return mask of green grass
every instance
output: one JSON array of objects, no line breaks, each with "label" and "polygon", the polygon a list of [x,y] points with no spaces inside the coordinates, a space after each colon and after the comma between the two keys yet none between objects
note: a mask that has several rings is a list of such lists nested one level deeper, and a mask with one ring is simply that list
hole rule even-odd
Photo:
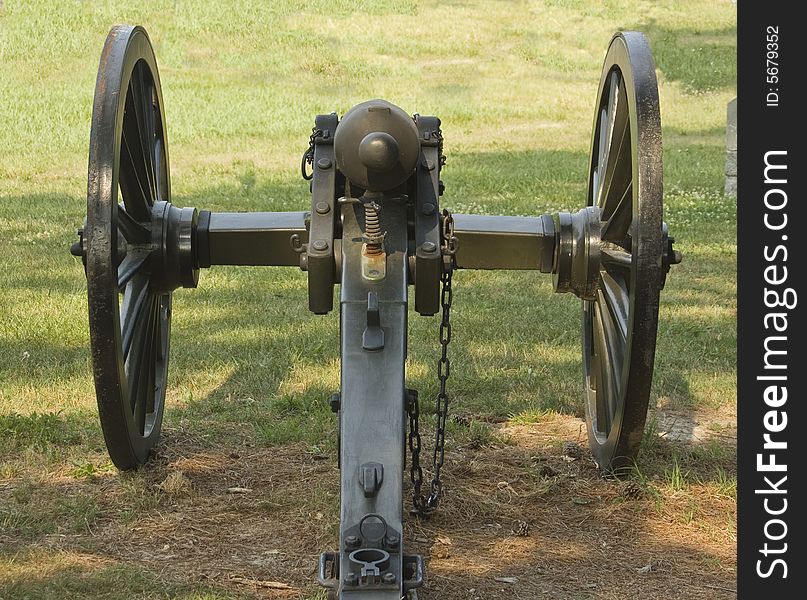
[{"label": "green grass", "polygon": [[[657,60],[664,131],[665,217],[686,260],[671,275],[663,293],[653,401],[680,410],[734,411],[736,400],[736,202],[722,197],[725,103],[735,95],[736,6],[729,2],[571,1],[517,2],[283,1],[253,5],[245,1],[84,2],[52,1],[3,2],[0,15],[0,284],[0,475],[34,491],[40,478],[58,471],[80,480],[109,473],[96,413],[88,343],[85,283],[81,265],[66,251],[84,217],[89,124],[98,57],[109,27],[120,22],[143,24],[151,34],[160,67],[169,134],[174,204],[216,210],[303,210],[309,205],[308,185],[299,178],[299,163],[316,113],[344,110],[367,98],[384,97],[409,111],[440,116],[446,140],[445,205],[460,213],[531,214],[582,207],[594,101],[604,51],[614,30],[634,28],[646,31]],[[315,317],[305,310],[306,275],[295,269],[216,268],[202,274],[199,289],[175,294],[166,427],[182,427],[213,447],[221,441],[268,445],[300,440],[333,454],[335,424],[326,399],[339,386],[338,317]],[[582,414],[578,301],[552,294],[549,279],[539,274],[462,272],[456,278],[451,386],[453,408],[478,417],[512,417],[515,422],[536,423],[547,413]],[[91,527],[98,507],[80,498],[33,497],[29,502],[0,498],[0,522],[20,540]],[[17,598],[84,596],[99,581],[112,581],[107,598],[123,597],[114,590],[151,588],[151,574],[107,566],[79,580],[69,566],[50,583],[34,579],[0,589],[0,595]],[[408,384],[429,399],[436,391],[437,322],[411,314]],[[501,443],[485,424],[474,421],[469,429],[452,425],[453,445]],[[133,516],[156,505],[136,478],[126,482]],[[145,597],[216,598],[162,582]],[[712,475],[731,494],[732,474]],[[670,486],[685,484],[670,472]]]}]

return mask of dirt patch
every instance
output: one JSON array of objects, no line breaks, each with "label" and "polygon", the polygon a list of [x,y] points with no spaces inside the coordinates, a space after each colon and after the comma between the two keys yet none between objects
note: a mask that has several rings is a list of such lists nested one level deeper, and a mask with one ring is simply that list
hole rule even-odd
[{"label": "dirt patch", "polygon": [[[445,501],[428,520],[406,516],[405,544],[409,552],[421,553],[427,561],[427,586],[419,595],[420,599],[561,598],[675,598],[710,599],[735,596],[736,503],[733,496],[720,493],[717,484],[698,477],[681,489],[666,488],[664,482],[604,480],[587,453],[580,419],[553,416],[540,424],[498,427],[492,447],[456,446],[447,453]],[[311,598],[316,591],[315,568],[320,551],[335,549],[338,535],[339,473],[334,461],[297,444],[266,448],[240,446],[212,448],[170,429],[154,463],[136,475],[111,474],[84,481],[55,476],[50,484],[94,495],[102,514],[86,534],[44,536],[27,545],[5,539],[17,547],[75,553],[85,560],[113,560],[136,565],[173,580],[233,590],[258,598],[285,599]]]},{"label": "dirt patch", "polygon": [[715,412],[703,411],[698,412],[660,408],[650,413],[650,419],[655,421],[655,427],[657,435],[668,440],[689,444],[696,444],[703,443],[715,438],[719,438],[728,443],[736,445],[736,415],[727,415]]}]

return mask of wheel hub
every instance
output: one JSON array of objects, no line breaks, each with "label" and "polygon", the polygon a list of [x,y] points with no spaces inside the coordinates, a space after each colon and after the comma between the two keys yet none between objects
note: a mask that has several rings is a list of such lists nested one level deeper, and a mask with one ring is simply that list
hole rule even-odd
[{"label": "wheel hub", "polygon": [[600,260],[601,227],[599,207],[589,206],[573,214],[565,211],[559,212],[555,217],[556,232],[555,253],[552,275],[554,291],[560,293],[571,292],[585,300],[592,300],[596,298]]},{"label": "wheel hub", "polygon": [[170,292],[180,287],[189,288],[197,288],[199,271],[195,257],[195,237],[198,219],[198,212],[196,208],[179,208],[166,201],[157,201],[152,208],[152,241],[154,249],[152,253],[152,280],[159,290],[165,293]]}]

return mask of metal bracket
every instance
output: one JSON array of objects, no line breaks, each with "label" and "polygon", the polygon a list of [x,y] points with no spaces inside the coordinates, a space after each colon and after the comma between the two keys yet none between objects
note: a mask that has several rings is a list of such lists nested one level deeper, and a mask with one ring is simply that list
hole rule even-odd
[{"label": "metal bracket", "polygon": [[336,170],[333,142],[333,138],[339,119],[334,113],[327,115],[317,115],[314,127],[323,133],[315,139],[314,161],[312,187],[312,203],[309,240],[306,250],[305,263],[308,275],[309,309],[316,314],[327,314],[333,307],[333,294],[336,272],[334,241],[337,218],[336,193]]},{"label": "metal bracket", "polygon": [[[334,552],[325,552],[320,555],[317,580],[320,585],[328,589],[334,590],[338,588],[340,582],[339,563],[339,554]],[[404,592],[424,586],[424,573],[423,558],[419,555],[403,555],[402,560],[402,588]],[[354,575],[350,581],[358,583],[359,577]]]},{"label": "metal bracket", "polygon": [[368,462],[361,465],[359,475],[359,482],[363,489],[365,498],[370,498],[375,497],[383,482],[383,475],[384,471],[383,464],[376,462]]},{"label": "metal bracket", "polygon": [[415,211],[415,309],[419,314],[429,316],[437,313],[440,306],[440,293],[439,288],[441,271],[440,256],[440,232],[439,209],[440,179],[439,139],[435,134],[440,128],[441,123],[438,117],[417,115],[415,121],[419,131],[421,144],[420,162],[416,174],[417,189]]},{"label": "metal bracket", "polygon": [[364,350],[371,351],[377,351],[384,348],[384,332],[380,325],[380,314],[378,297],[375,291],[370,291],[367,298],[366,327],[363,333],[362,340],[362,346]]},{"label": "metal bracket", "polygon": [[403,569],[404,575],[403,588],[405,592],[411,589],[422,587],[424,583],[424,573],[423,558],[419,555],[403,555]]},{"label": "metal bracket", "polygon": [[318,570],[318,583],[322,586],[329,589],[334,589],[338,586],[339,580],[339,553],[331,552],[325,552],[320,555]]}]

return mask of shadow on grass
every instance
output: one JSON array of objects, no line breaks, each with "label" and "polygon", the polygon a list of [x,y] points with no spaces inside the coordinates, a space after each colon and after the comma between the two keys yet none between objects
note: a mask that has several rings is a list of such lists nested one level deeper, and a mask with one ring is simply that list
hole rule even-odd
[{"label": "shadow on grass", "polygon": [[91,370],[89,347],[84,345],[76,345],[45,340],[41,338],[26,340],[2,340],[3,347],[0,356],[0,377],[5,385],[26,386],[46,383],[64,379],[76,379],[89,376]]}]

